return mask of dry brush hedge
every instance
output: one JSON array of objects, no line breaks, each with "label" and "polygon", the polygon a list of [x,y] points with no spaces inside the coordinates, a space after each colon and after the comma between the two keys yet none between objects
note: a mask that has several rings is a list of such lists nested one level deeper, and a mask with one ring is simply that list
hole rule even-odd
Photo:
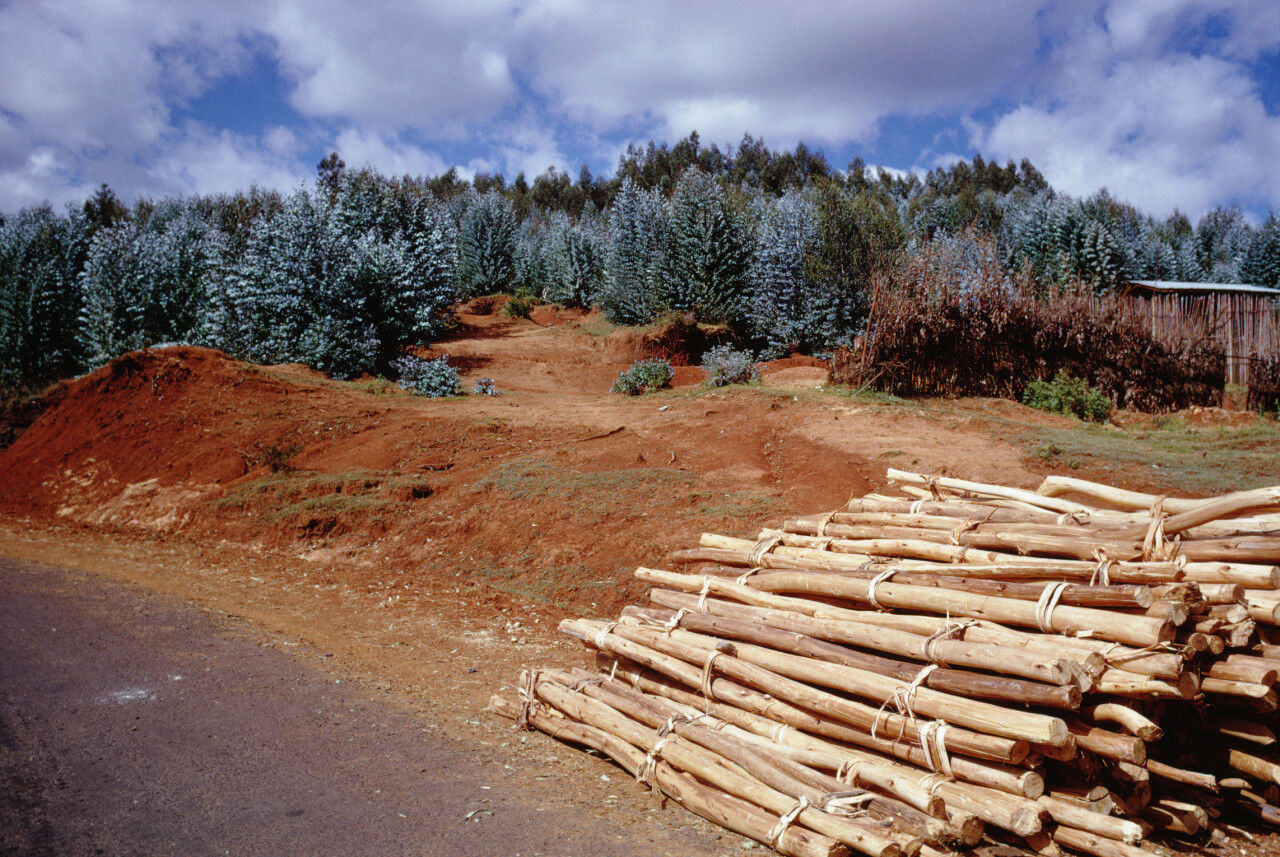
[{"label": "dry brush hedge", "polygon": [[871,387],[902,396],[976,395],[1019,399],[1030,380],[1050,380],[1060,369],[1084,379],[1121,407],[1155,413],[1221,402],[1226,362],[1221,348],[1204,343],[1177,354],[1157,343],[1117,298],[1097,298],[1086,290],[1044,296],[1027,278],[1009,277],[994,262],[976,273],[923,257],[909,259],[900,271],[878,278],[874,286],[867,332],[859,348],[837,350],[832,370],[832,383]]}]

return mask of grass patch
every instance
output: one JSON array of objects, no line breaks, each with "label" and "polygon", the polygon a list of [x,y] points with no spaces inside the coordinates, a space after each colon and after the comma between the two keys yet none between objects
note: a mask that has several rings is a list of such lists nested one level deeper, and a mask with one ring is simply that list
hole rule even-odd
[{"label": "grass patch", "polygon": [[1176,493],[1216,494],[1280,483],[1280,456],[1275,455],[1280,441],[1280,423],[1264,420],[1247,426],[1193,428],[1173,416],[1154,420],[1150,426],[1123,428],[1089,425],[1035,429],[1022,439],[1030,454],[1045,460],[1058,460],[1074,468],[1088,463],[1101,467],[1131,466],[1142,470],[1161,489]]},{"label": "grass patch", "polygon": [[500,562],[482,558],[457,557],[450,563],[453,570],[468,588],[484,587],[574,613],[592,612],[586,605],[597,599],[604,601],[616,594],[618,587],[632,584],[631,565],[618,566],[612,573],[603,574],[584,565],[538,565],[540,554],[534,549],[527,549],[515,555],[505,555]]},{"label": "grass patch", "polygon": [[615,330],[617,326],[610,322],[602,315],[596,315],[589,318],[585,318],[574,323],[575,326],[582,331],[594,337],[602,337],[606,336]]},{"label": "grass patch", "polygon": [[638,515],[664,505],[674,487],[694,484],[697,478],[692,474],[669,468],[644,467],[592,472],[557,466],[544,459],[526,458],[497,466],[487,475],[476,482],[473,488],[477,493],[492,490],[500,491],[517,500],[555,501],[572,514],[599,518],[605,512],[627,515]]},{"label": "grass patch", "polygon": [[689,499],[698,514],[721,518],[758,517],[771,514],[780,508],[782,504],[777,498],[748,491],[719,492],[715,491],[690,491]]},{"label": "grass patch", "polygon": [[274,522],[289,520],[301,515],[330,514],[364,514],[379,511],[397,503],[424,499],[433,493],[430,486],[422,477],[361,469],[329,473],[313,471],[278,471],[243,484],[209,504],[216,510],[242,510],[264,509],[260,513],[263,520]]}]

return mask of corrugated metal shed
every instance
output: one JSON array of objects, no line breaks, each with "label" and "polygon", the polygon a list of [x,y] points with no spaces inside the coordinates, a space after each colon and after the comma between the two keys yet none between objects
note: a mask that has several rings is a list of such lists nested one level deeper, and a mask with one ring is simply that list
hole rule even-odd
[{"label": "corrugated metal shed", "polygon": [[1156,292],[1169,293],[1174,292],[1197,293],[1210,293],[1231,292],[1259,294],[1280,297],[1280,289],[1249,284],[1185,282],[1150,280],[1136,280],[1128,284],[1131,289],[1142,289]]},{"label": "corrugated metal shed", "polygon": [[1226,382],[1247,385],[1251,357],[1280,355],[1280,289],[1244,284],[1201,283],[1158,281],[1135,281],[1128,284],[1124,293],[1141,322],[1149,327],[1153,338],[1174,349],[1185,348],[1197,342],[1210,341],[1218,343],[1226,353]]}]

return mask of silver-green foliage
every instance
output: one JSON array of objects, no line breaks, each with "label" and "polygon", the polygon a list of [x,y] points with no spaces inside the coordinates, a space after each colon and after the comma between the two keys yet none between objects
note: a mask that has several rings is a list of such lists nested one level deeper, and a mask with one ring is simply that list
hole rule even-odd
[{"label": "silver-green foliage", "polygon": [[579,306],[591,306],[600,296],[604,273],[606,247],[604,237],[590,220],[583,219],[575,223],[561,212],[552,216],[547,231],[545,257],[547,261],[547,283],[543,291],[544,298],[554,303]]},{"label": "silver-green foliage", "polygon": [[724,386],[732,384],[747,383],[759,378],[759,368],[750,352],[736,349],[729,345],[720,345],[709,350],[702,356],[701,367],[707,374],[709,383],[713,386]]},{"label": "silver-green foliage", "polygon": [[735,318],[744,294],[751,255],[750,233],[745,216],[733,208],[720,184],[700,169],[690,167],[681,176],[668,207],[668,236],[660,262],[658,276],[662,302],[667,308],[692,312],[698,321],[725,322]]},{"label": "silver-green foliage", "polygon": [[665,388],[670,384],[674,374],[669,361],[657,359],[635,361],[630,367],[619,374],[611,388],[611,392],[635,396]]},{"label": "silver-green foliage", "polygon": [[75,372],[82,368],[79,328],[81,301],[77,276],[87,239],[87,228],[83,217],[73,209],[60,216],[47,206],[22,211],[0,223],[0,386],[35,386]]},{"label": "silver-green foliage", "polygon": [[794,349],[811,350],[841,339],[841,331],[831,330],[831,322],[837,317],[827,305],[826,294],[806,273],[806,260],[818,239],[812,208],[805,193],[792,191],[775,202],[761,201],[755,249],[748,275],[748,289],[743,314],[752,336],[760,343],[767,356],[783,356]]},{"label": "silver-green foliage", "polygon": [[456,396],[462,394],[460,377],[456,369],[449,365],[447,356],[430,360],[411,355],[407,355],[398,359],[393,367],[398,373],[400,385],[417,395],[433,398]]},{"label": "silver-green foliage", "polygon": [[606,238],[603,280],[598,301],[609,320],[618,324],[642,324],[653,320],[663,308],[657,286],[657,269],[667,238],[666,208],[656,190],[644,190],[627,177],[622,182],[609,214]]},{"label": "silver-green foliage", "polygon": [[150,343],[192,342],[203,334],[211,292],[223,262],[224,237],[193,204],[183,200],[168,200],[141,219],[131,219],[99,230],[92,240],[79,280],[82,294],[81,333],[83,350],[89,365],[100,365],[124,352]]},{"label": "silver-green foliage", "polygon": [[427,198],[379,210],[367,195],[338,193],[332,202],[301,188],[285,199],[281,212],[255,222],[244,254],[227,269],[212,320],[210,339],[220,347],[257,362],[300,361],[338,377],[385,373],[404,346],[428,344],[439,332],[453,295],[453,248],[446,216]]},{"label": "silver-green foliage", "polygon": [[473,296],[509,292],[516,283],[516,259],[519,224],[512,203],[494,189],[482,195],[475,195],[470,199],[462,218],[458,234],[457,282],[460,295]]}]

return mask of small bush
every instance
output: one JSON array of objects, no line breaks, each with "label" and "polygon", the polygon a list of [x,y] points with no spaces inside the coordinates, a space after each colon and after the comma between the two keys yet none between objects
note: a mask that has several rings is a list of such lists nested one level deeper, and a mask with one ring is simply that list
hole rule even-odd
[{"label": "small bush", "polygon": [[458,372],[448,364],[448,355],[434,360],[428,360],[414,356],[401,357],[395,364],[400,374],[399,384],[417,395],[435,398],[461,395],[461,382]]},{"label": "small bush", "polygon": [[534,305],[534,299],[530,296],[522,292],[518,292],[509,298],[503,306],[501,311],[504,316],[515,318],[529,318],[530,312]]},{"label": "small bush", "polygon": [[1073,415],[1081,419],[1097,422],[1105,421],[1114,407],[1113,402],[1095,388],[1090,387],[1084,379],[1071,376],[1064,370],[1059,370],[1052,381],[1035,380],[1028,383],[1022,399],[1024,404],[1043,411]]},{"label": "small bush", "polygon": [[722,386],[739,383],[747,383],[759,377],[759,370],[750,352],[737,350],[726,344],[710,349],[703,357],[701,366],[707,374],[709,383],[713,386]]},{"label": "small bush", "polygon": [[472,395],[496,396],[500,394],[496,387],[493,378],[481,378],[476,381],[472,390]]},{"label": "small bush", "polygon": [[619,374],[612,387],[611,392],[634,396],[668,387],[673,376],[673,371],[669,362],[664,360],[640,360]]}]

